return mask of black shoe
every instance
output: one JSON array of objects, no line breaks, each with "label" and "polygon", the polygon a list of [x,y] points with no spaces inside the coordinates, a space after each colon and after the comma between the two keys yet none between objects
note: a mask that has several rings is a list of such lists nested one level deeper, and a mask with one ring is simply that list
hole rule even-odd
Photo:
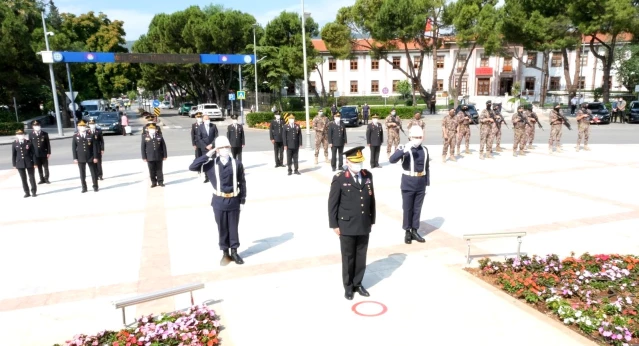
[{"label": "black shoe", "polygon": [[353,300],[354,294],[352,291],[346,291],[344,295],[344,297],[348,300]]},{"label": "black shoe", "polygon": [[154,188],[158,185],[155,183],[151,183],[153,184],[149,187],[152,188]]},{"label": "black shoe", "polygon": [[281,166],[277,164],[276,164],[274,168],[278,168]]},{"label": "black shoe", "polygon": [[416,229],[412,229],[411,235],[412,239],[417,241],[421,243],[424,243],[425,241],[425,239],[421,237],[418,233]]},{"label": "black shoe", "polygon": [[32,196],[31,195],[27,193],[27,194],[24,195],[24,198],[28,198]]},{"label": "black shoe", "polygon": [[99,176],[101,177],[98,177],[99,180],[103,180],[103,177]]},{"label": "black shoe", "polygon": [[357,286],[355,289],[356,292],[360,295],[365,297],[369,297],[370,295],[368,291],[362,286]]},{"label": "black shoe", "polygon": [[86,193],[87,192],[87,188],[83,188],[81,192],[82,193]]},{"label": "black shoe", "polygon": [[302,175],[301,174],[297,169],[294,173],[294,174],[298,175]]},{"label": "black shoe", "polygon": [[93,188],[94,192],[98,192],[99,190],[99,188],[97,187],[95,187]]},{"label": "black shoe", "polygon": [[332,168],[332,171],[335,172],[336,170],[336,168]]},{"label": "black shoe", "polygon": [[32,197],[37,197],[37,193],[36,192],[32,192]]},{"label": "black shoe", "polygon": [[45,179],[46,184],[50,184],[50,183],[49,179]]},{"label": "black shoe", "polygon": [[164,182],[160,182],[159,184],[158,182],[158,186],[162,187],[166,186],[162,183]]},{"label": "black shoe", "polygon": [[292,173],[290,170],[288,173],[289,176],[293,174]]},{"label": "black shoe", "polygon": [[412,235],[410,230],[406,230],[405,235],[405,243],[407,244],[411,244],[412,242]]},{"label": "black shoe", "polygon": [[43,180],[42,180],[38,182],[39,186],[40,184],[44,184],[47,183]]},{"label": "black shoe", "polygon": [[228,249],[224,250],[223,251],[223,255],[220,261],[220,265],[225,266],[229,264],[232,260],[231,256]]},{"label": "black shoe", "polygon": [[203,183],[207,183],[210,181],[208,180],[210,179],[206,178]]},{"label": "black shoe", "polygon": [[239,265],[244,264],[244,262],[237,252],[237,249],[231,249],[231,253],[230,256],[235,263]]}]

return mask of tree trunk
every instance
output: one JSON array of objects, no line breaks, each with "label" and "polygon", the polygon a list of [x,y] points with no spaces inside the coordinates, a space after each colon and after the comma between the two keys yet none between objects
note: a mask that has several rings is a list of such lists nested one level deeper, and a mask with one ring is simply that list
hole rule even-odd
[{"label": "tree trunk", "polygon": [[[326,99],[326,95],[324,82],[323,75],[321,71],[317,65],[316,66],[316,71],[317,71],[320,78],[321,88],[321,94],[320,101],[321,99],[320,105],[323,107],[325,107]],[[315,88],[316,90],[316,94],[317,92],[317,88]]]},{"label": "tree trunk", "polygon": [[542,79],[540,99],[540,106],[543,108],[546,102],[546,96],[548,88],[548,82],[549,78],[548,73],[549,67],[548,69],[549,59],[549,51],[545,50],[542,54],[543,58],[542,69]]},{"label": "tree trunk", "polygon": [[[433,71],[433,75],[431,91],[432,94],[436,94],[437,88],[438,70],[436,61],[437,61],[438,46],[439,42],[438,37],[439,32],[436,21],[436,17],[434,17],[432,24],[433,31],[432,44],[432,51]],[[427,105],[431,98],[425,98],[426,103]]]},{"label": "tree trunk", "polygon": [[609,102],[610,94],[610,88],[612,83],[608,83],[611,75],[611,71],[614,60],[614,54],[615,46],[617,38],[617,35],[613,35],[610,45],[607,48],[606,60],[604,61],[603,86],[603,94],[602,92],[603,102],[605,103]]},{"label": "tree trunk", "polygon": [[[576,89],[575,86],[576,82],[571,79],[570,74],[570,70],[569,72],[570,66],[568,56],[568,49],[563,47],[561,51],[562,53],[564,78],[566,82],[566,89],[568,92],[570,97],[572,97],[572,95]],[[576,66],[577,71],[578,70],[579,66]],[[579,55],[577,51],[577,56]]]},{"label": "tree trunk", "polygon": [[574,81],[573,86],[576,95],[576,92],[579,88],[580,84],[581,70],[581,44],[578,49],[576,51],[575,64],[575,68],[573,80]]},{"label": "tree trunk", "polygon": [[454,108],[456,108],[457,107],[459,103],[458,98],[456,86],[455,87],[451,86],[453,85],[453,79],[455,70],[454,67],[454,62],[456,62],[458,58],[459,54],[459,50],[457,50],[454,57],[453,62],[453,68],[451,68],[451,72],[449,76],[449,81],[448,86],[449,84],[449,90],[452,95],[449,95],[453,98],[454,102]]},{"label": "tree trunk", "polygon": [[[459,95],[461,94],[461,85],[463,78],[464,73],[466,72],[467,66],[474,50],[477,44],[477,42],[475,41],[469,51],[466,59],[461,72],[460,73],[460,77],[456,82],[456,94]],[[453,65],[453,70],[455,67],[455,65]]]}]

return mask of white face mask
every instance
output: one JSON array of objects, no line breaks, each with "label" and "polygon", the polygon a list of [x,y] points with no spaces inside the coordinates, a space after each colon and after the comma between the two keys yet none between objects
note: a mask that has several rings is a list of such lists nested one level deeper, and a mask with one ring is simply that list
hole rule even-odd
[{"label": "white face mask", "polygon": [[373,124],[377,124],[378,120],[379,119],[372,119]]},{"label": "white face mask", "polygon": [[219,156],[223,158],[228,158],[230,154],[229,152],[229,148],[220,148],[218,151]]},{"label": "white face mask", "polygon": [[209,125],[210,124],[210,120],[204,120],[204,124]]},{"label": "white face mask", "polygon": [[397,112],[393,111],[392,110],[391,115],[395,116],[397,114],[395,113]]},{"label": "white face mask", "polygon": [[16,135],[17,140],[19,141],[23,141],[25,137],[24,135]]},{"label": "white face mask", "polygon": [[411,140],[411,145],[412,143],[413,147],[419,147],[422,143],[423,139],[419,139],[413,138]]},{"label": "white face mask", "polygon": [[96,125],[91,125],[89,126],[91,130],[94,130],[96,127]]},{"label": "white face mask", "polygon": [[78,127],[78,129],[80,133],[84,133],[86,131],[86,127]]},{"label": "white face mask", "polygon": [[337,118],[334,118],[336,124],[339,124],[341,119],[342,118],[335,117]]},{"label": "white face mask", "polygon": [[153,137],[154,136],[156,131],[154,130],[148,130],[148,132],[149,136]]},{"label": "white face mask", "polygon": [[355,173],[359,173],[363,168],[363,163],[355,163],[349,162],[348,165],[350,170]]},{"label": "white face mask", "polygon": [[238,121],[234,119],[233,121],[232,119],[233,124],[237,124]]},{"label": "white face mask", "polygon": [[40,131],[41,127],[39,126],[33,126],[33,130],[36,131]]},{"label": "white face mask", "polygon": [[202,119],[200,118],[196,118],[196,122],[198,123],[202,123]]},{"label": "white face mask", "polygon": [[280,120],[280,115],[276,115],[275,118],[276,120]]}]

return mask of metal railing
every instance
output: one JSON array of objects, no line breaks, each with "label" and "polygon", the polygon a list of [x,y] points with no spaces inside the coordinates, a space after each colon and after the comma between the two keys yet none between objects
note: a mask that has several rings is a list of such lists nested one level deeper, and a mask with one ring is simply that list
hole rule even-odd
[{"label": "metal railing", "polygon": [[508,238],[510,237],[517,238],[518,243],[517,250],[517,256],[520,257],[521,253],[520,248],[521,250],[522,237],[526,236],[526,232],[502,232],[498,233],[494,233],[472,234],[465,234],[461,237],[466,241],[467,245],[467,264],[470,264],[471,260],[470,253],[470,245],[471,247],[470,241],[473,239],[479,239],[502,238]]}]

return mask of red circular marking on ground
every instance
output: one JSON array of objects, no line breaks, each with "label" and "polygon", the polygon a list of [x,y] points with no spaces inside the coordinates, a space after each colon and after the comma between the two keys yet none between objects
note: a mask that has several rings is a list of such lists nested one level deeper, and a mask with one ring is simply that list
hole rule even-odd
[{"label": "red circular marking on ground", "polygon": [[[379,316],[387,312],[388,308],[383,304],[379,302],[373,301],[363,301],[357,303],[352,306],[352,311],[358,315],[360,316],[369,317],[374,317]],[[365,303],[370,303],[379,305],[382,307],[382,311],[376,314],[363,314],[357,311],[357,307],[362,304],[364,304]]]}]

